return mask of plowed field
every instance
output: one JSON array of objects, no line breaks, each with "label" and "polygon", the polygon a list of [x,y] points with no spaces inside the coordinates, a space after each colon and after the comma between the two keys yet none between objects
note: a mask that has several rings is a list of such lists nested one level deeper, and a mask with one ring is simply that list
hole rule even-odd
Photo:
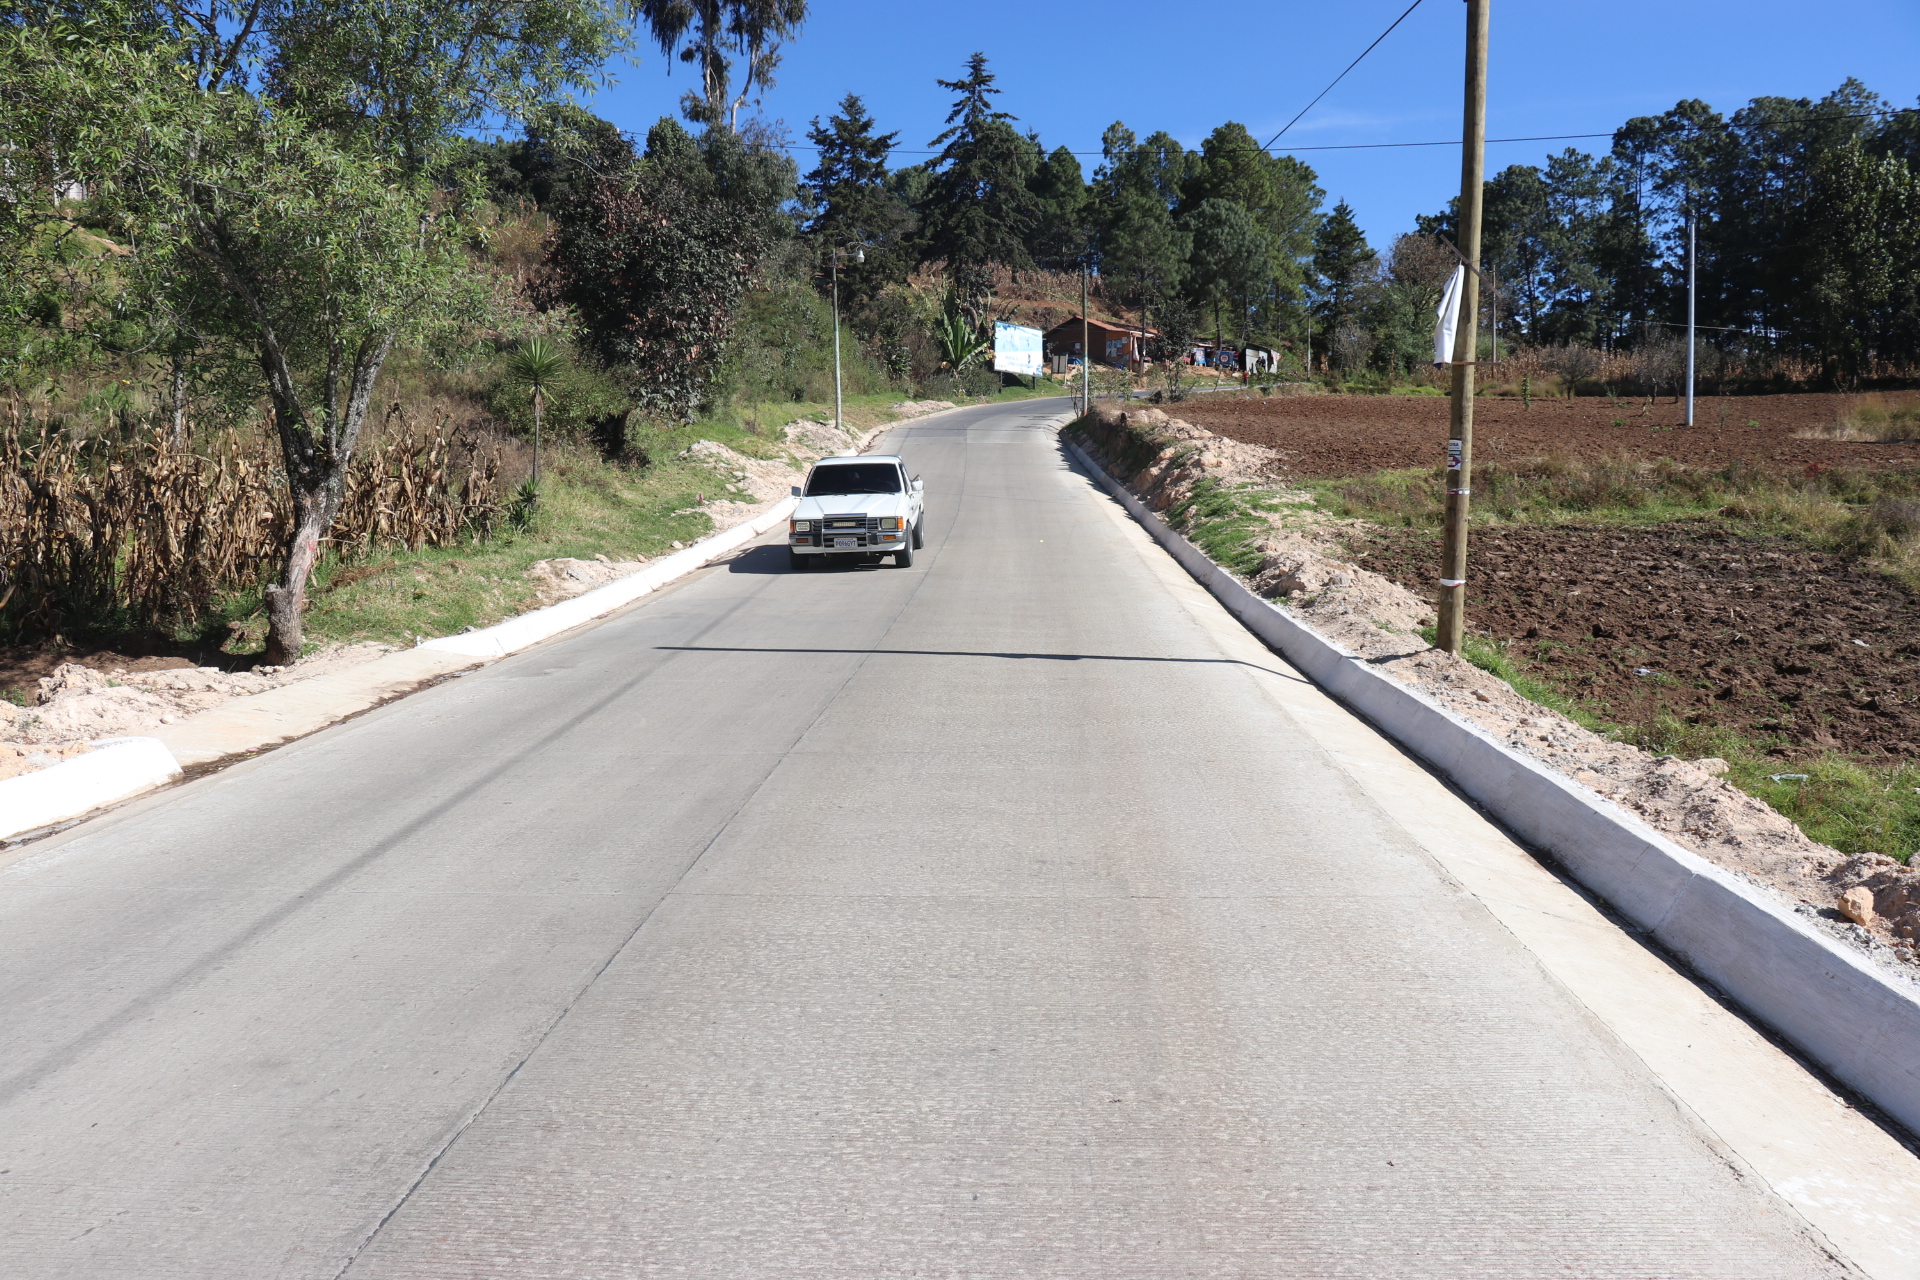
[{"label": "plowed field", "polygon": [[[1696,425],[1684,427],[1684,406],[1665,397],[1649,407],[1644,399],[1615,404],[1599,396],[1567,400],[1535,399],[1530,410],[1519,399],[1483,398],[1475,400],[1475,459],[1482,463],[1553,454],[1638,456],[1717,466],[1745,460],[1800,468],[1850,466],[1920,468],[1920,443],[1857,443],[1797,438],[1795,432],[1833,424],[1855,399],[1842,394],[1789,394],[1768,396],[1702,397],[1696,402]],[[1246,400],[1200,397],[1167,407],[1169,413],[1225,437],[1280,449],[1294,473],[1310,477],[1351,476],[1384,469],[1443,465],[1448,429],[1448,400],[1436,397],[1329,395]]]},{"label": "plowed field", "polygon": [[[1554,685],[1602,703],[1618,720],[1643,723],[1662,713],[1780,740],[1779,754],[1836,750],[1862,756],[1920,754],[1920,602],[1899,584],[1841,557],[1814,552],[1787,538],[1740,534],[1714,521],[1640,527],[1512,526],[1475,530],[1468,586],[1469,625],[1505,640]],[[1412,529],[1381,529],[1356,540],[1357,562],[1427,597],[1432,591],[1439,554],[1437,533]]]}]

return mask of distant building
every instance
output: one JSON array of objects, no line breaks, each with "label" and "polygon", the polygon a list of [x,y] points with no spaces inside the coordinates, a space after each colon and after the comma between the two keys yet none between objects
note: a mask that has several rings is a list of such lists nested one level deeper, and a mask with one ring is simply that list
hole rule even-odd
[{"label": "distant building", "polygon": [[1043,340],[1048,355],[1061,355],[1076,359],[1086,358],[1087,354],[1082,348],[1083,339],[1091,343],[1094,363],[1137,371],[1146,363],[1144,348],[1146,340],[1157,336],[1157,331],[1088,319],[1074,316],[1044,333]]}]

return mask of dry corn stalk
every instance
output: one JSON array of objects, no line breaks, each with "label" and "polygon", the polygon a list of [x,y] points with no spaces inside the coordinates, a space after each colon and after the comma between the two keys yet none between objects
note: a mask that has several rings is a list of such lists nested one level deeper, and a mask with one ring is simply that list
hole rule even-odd
[{"label": "dry corn stalk", "polygon": [[[193,623],[221,595],[263,582],[278,568],[290,527],[283,473],[261,434],[230,438],[224,448],[200,454],[174,443],[165,431],[132,445],[59,437],[29,448],[17,428],[0,440],[0,609],[14,634],[44,634],[77,624],[156,629]],[[387,431],[355,460],[329,542],[346,558],[395,547],[445,546],[485,538],[502,513],[497,457],[442,423],[422,431],[396,410],[388,414]]]}]

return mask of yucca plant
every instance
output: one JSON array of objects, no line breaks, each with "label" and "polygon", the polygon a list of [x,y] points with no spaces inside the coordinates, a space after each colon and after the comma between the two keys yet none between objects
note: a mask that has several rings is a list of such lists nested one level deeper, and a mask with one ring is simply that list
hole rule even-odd
[{"label": "yucca plant", "polygon": [[537,491],[540,474],[541,423],[544,398],[567,368],[567,360],[557,345],[544,336],[534,336],[509,358],[505,375],[512,384],[526,388],[530,392],[534,410],[534,443],[532,484]]}]

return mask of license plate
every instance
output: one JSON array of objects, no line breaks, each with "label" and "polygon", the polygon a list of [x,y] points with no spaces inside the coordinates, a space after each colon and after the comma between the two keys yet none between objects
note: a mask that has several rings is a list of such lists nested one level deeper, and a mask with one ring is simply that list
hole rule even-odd
[{"label": "license plate", "polygon": [[833,544],[838,548],[856,548],[859,544],[859,539],[855,537],[836,537]]}]

